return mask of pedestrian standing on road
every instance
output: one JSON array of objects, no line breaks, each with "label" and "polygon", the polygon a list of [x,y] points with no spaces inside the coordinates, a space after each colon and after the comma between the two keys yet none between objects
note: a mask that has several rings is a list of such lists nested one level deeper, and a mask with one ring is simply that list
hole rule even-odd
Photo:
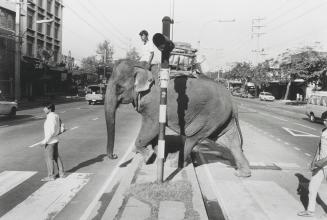
[{"label": "pedestrian standing on road", "polygon": [[152,42],[150,42],[148,38],[149,36],[148,32],[146,30],[142,30],[139,34],[142,42],[142,45],[140,49],[140,62],[148,69],[150,69],[154,56],[154,46]]},{"label": "pedestrian standing on road", "polygon": [[317,148],[316,153],[311,164],[310,170],[311,168],[312,172],[312,177],[309,184],[309,200],[307,209],[298,213],[299,216],[308,217],[313,217],[315,213],[316,200],[319,188],[323,180],[326,179],[327,169],[327,117],[323,117],[324,119],[323,121],[325,128],[323,128],[321,136],[320,141]]},{"label": "pedestrian standing on road", "polygon": [[48,176],[42,179],[41,181],[51,181],[55,180],[54,169],[54,161],[56,164],[58,169],[59,175],[60,178],[64,178],[65,174],[64,173],[64,169],[63,164],[59,155],[58,146],[59,142],[58,135],[62,132],[61,129],[61,121],[58,115],[54,112],[55,110],[55,105],[51,103],[47,103],[49,104],[46,104],[43,110],[46,115],[46,119],[44,123],[44,139],[41,143],[44,148],[45,159],[47,167],[48,172]]}]

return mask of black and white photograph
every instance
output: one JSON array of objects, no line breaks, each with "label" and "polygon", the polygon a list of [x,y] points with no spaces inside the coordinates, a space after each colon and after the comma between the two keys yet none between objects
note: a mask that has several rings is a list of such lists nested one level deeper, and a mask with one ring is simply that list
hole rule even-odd
[{"label": "black and white photograph", "polygon": [[303,220],[327,220],[327,0],[0,0],[0,220]]}]

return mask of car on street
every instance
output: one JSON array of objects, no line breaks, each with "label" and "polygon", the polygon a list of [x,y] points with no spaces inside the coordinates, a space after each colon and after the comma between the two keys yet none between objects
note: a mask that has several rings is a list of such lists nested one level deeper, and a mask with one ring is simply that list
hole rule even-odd
[{"label": "car on street", "polygon": [[97,103],[104,103],[105,94],[106,90],[106,85],[102,84],[97,84],[99,85],[89,85],[86,92],[85,99],[89,104],[89,105],[93,105]]},{"label": "car on street", "polygon": [[260,102],[261,101],[274,101],[275,99],[275,98],[271,93],[267,92],[261,92],[259,95]]},{"label": "car on street", "polygon": [[0,115],[6,115],[10,117],[12,117],[16,116],[16,112],[18,107],[18,105],[16,101],[10,101],[7,99],[0,93]]},{"label": "car on street", "polygon": [[242,91],[240,89],[236,89],[234,90],[230,93],[234,96],[241,97],[242,95]]},{"label": "car on street", "polygon": [[306,114],[311,122],[315,122],[318,118],[320,120],[324,119],[325,116],[326,118],[327,106],[327,92],[325,91],[316,91],[318,92],[314,92],[309,98],[306,105]]}]

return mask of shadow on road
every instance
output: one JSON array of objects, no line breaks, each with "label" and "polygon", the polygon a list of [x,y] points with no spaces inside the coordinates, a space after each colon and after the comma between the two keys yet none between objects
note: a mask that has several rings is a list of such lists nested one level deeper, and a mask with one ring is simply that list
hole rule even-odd
[{"label": "shadow on road", "polygon": [[96,157],[80,163],[76,166],[66,171],[68,173],[75,172],[80,169],[91,165],[98,162],[102,162],[106,156],[106,154],[101,154]]},{"label": "shadow on road", "polygon": [[[310,180],[306,178],[306,177],[299,173],[297,173],[294,175],[298,178],[299,182],[297,190],[298,195],[300,196],[300,200],[302,203],[304,208],[307,209],[308,203],[309,186]],[[316,201],[317,203],[317,204],[321,206],[325,213],[327,213],[327,206],[326,204],[321,198],[318,193]]]}]

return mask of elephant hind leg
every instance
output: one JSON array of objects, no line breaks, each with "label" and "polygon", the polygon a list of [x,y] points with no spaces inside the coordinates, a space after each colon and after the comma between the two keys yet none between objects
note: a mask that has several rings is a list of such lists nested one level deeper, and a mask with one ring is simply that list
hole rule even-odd
[{"label": "elephant hind leg", "polygon": [[[242,137],[240,133],[241,132],[238,128],[234,119],[231,123],[233,123],[233,124],[230,128],[224,135],[219,138],[217,143],[224,146],[230,150],[235,162],[237,168],[237,172],[235,174],[236,176],[243,177],[247,177],[251,176],[251,172],[250,168],[249,163],[243,152],[242,147]],[[220,142],[221,139],[224,139],[224,142],[228,142],[226,143]]]}]

